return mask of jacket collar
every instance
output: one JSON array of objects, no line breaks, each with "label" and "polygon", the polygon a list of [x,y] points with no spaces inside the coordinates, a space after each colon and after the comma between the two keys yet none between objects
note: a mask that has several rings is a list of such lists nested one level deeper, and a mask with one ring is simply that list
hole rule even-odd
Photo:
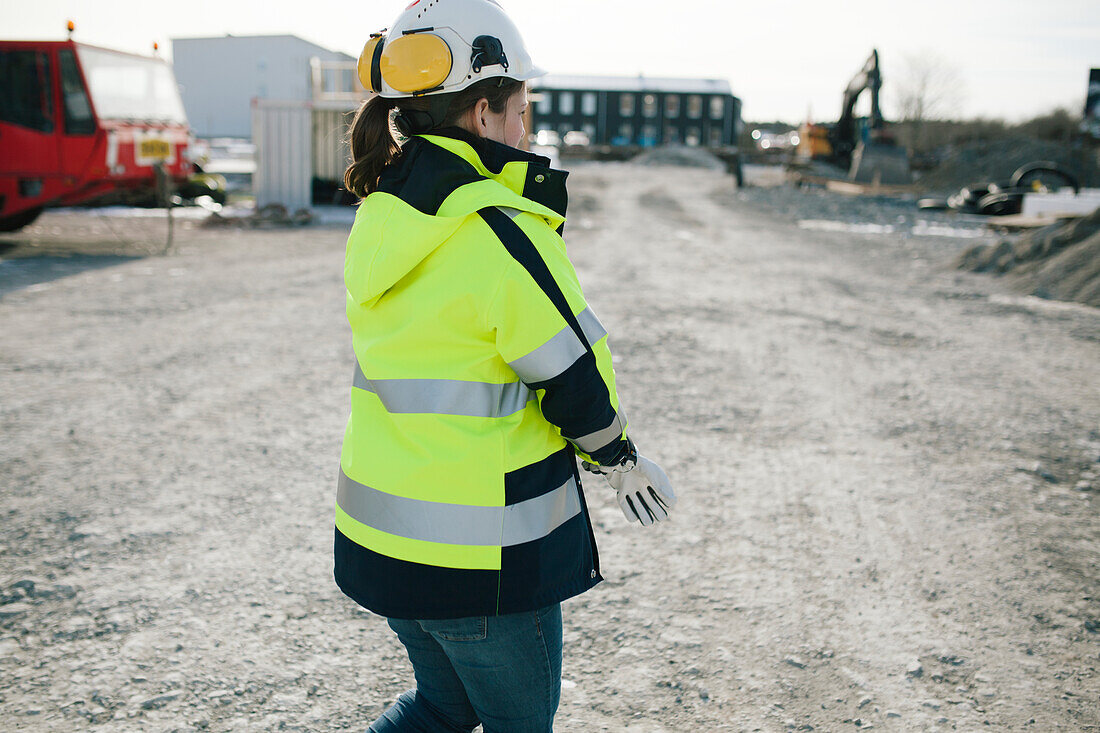
[{"label": "jacket collar", "polygon": [[548,158],[473,135],[459,128],[452,127],[413,137],[405,143],[398,159],[384,170],[377,191],[394,195],[422,213],[434,216],[465,216],[487,206],[505,206],[540,214],[557,229],[564,222],[568,199],[565,185],[568,172],[550,168]]},{"label": "jacket collar", "polygon": [[448,146],[450,150],[475,166],[479,163],[492,175],[500,175],[507,164],[518,162],[549,170],[551,162],[550,158],[506,145],[487,138],[477,136],[459,127],[449,127],[435,130],[420,136],[438,143],[444,139],[466,144],[462,146]]}]

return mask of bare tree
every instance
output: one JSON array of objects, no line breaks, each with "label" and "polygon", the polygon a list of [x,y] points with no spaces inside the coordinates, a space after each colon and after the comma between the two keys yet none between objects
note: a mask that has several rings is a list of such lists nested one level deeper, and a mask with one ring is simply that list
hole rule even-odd
[{"label": "bare tree", "polygon": [[956,68],[942,56],[930,50],[917,54],[905,55],[892,84],[899,119],[906,124],[910,147],[923,150],[925,121],[949,117],[958,118],[963,97],[962,83]]}]

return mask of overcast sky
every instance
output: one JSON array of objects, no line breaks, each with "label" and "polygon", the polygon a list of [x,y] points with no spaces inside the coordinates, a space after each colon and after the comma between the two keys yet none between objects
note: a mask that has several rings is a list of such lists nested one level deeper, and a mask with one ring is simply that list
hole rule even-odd
[{"label": "overcast sky", "polygon": [[[745,120],[800,120],[811,110],[816,120],[834,120],[839,113],[842,91],[875,47],[881,54],[886,114],[894,113],[894,91],[912,58],[935,58],[958,77],[956,115],[1022,119],[1066,105],[1078,113],[1084,102],[1089,67],[1100,67],[1100,0],[919,0],[903,3],[886,0],[787,0],[783,2],[570,0],[500,0],[524,34],[536,62],[552,72],[618,75],[695,76],[727,79],[743,103]],[[77,22],[76,40],[147,54],[156,40],[169,57],[171,37],[292,33],[327,47],[357,56],[368,33],[388,25],[410,0],[315,0],[292,2],[281,0],[191,0],[182,4],[131,0],[0,0],[0,38],[62,39],[67,18]]]}]

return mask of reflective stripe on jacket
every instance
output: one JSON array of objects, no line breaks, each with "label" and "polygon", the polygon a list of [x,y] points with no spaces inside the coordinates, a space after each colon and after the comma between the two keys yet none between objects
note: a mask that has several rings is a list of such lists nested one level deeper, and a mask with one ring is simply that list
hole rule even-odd
[{"label": "reflective stripe on jacket", "polygon": [[361,203],[348,242],[345,267],[347,310],[356,361],[351,388],[351,412],[344,437],[336,511],[335,577],[342,590],[363,606],[387,617],[441,618],[512,613],[540,608],[582,592],[601,580],[594,540],[573,454],[610,464],[626,451],[626,418],[620,413],[606,332],[586,302],[560,235],[565,218],[565,173],[548,168],[549,160],[453,129],[408,140],[399,159],[384,170],[378,189]]}]

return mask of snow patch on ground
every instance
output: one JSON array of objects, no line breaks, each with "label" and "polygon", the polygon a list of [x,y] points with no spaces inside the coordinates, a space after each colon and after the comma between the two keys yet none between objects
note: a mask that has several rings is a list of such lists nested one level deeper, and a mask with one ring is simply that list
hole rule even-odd
[{"label": "snow patch on ground", "polygon": [[868,222],[858,222],[812,219],[798,220],[799,228],[815,231],[840,232],[876,235],[889,235],[901,233],[907,233],[912,236],[964,238],[981,238],[989,235],[986,231],[971,228],[955,227],[918,220],[909,227],[903,225],[879,224]]}]

